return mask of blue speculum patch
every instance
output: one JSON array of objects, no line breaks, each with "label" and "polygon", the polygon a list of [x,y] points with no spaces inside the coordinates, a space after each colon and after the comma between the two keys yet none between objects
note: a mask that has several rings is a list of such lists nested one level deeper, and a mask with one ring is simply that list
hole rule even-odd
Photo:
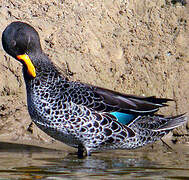
[{"label": "blue speculum patch", "polygon": [[111,112],[110,114],[114,116],[118,119],[118,122],[123,124],[126,125],[130,123],[135,117],[135,115],[129,114],[118,112]]}]

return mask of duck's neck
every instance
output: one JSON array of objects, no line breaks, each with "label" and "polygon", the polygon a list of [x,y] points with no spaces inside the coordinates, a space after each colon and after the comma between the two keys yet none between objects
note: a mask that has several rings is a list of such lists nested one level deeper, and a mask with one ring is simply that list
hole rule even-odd
[{"label": "duck's neck", "polygon": [[[33,56],[31,55],[29,56],[31,60],[32,61],[36,71],[36,77],[34,78],[29,75],[27,71],[26,67],[23,67],[23,71],[24,77],[26,83],[26,87],[29,88],[31,88],[32,85],[39,81],[47,82],[47,85],[53,83],[53,81],[57,81],[59,79],[65,79],[58,71],[55,66],[51,61],[46,54],[41,54],[37,56]],[[51,82],[50,80],[51,78]]]},{"label": "duck's neck", "polygon": [[[29,58],[30,58],[33,65],[35,69],[36,73],[36,77],[39,76],[40,76],[41,73],[48,71],[50,71],[50,69],[56,69],[53,64],[50,60],[46,54],[40,53],[42,54],[28,54]],[[26,66],[23,66],[23,72],[24,78],[26,82],[28,81],[32,81],[34,78],[35,80],[35,78],[30,76],[28,72],[28,70]]]}]

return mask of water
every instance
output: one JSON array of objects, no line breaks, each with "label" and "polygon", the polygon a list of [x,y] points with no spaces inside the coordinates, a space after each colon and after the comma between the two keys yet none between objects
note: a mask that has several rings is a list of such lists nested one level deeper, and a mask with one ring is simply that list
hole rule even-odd
[{"label": "water", "polygon": [[79,160],[75,154],[70,154],[64,151],[59,151],[31,146],[10,144],[8,143],[0,143],[0,179],[87,179],[137,179],[185,179],[189,178],[189,154],[188,147],[182,152],[179,153],[168,150],[165,147],[163,151],[156,150],[149,147],[148,151],[139,150],[135,151],[113,151],[101,153],[96,153],[89,157],[87,157]]}]

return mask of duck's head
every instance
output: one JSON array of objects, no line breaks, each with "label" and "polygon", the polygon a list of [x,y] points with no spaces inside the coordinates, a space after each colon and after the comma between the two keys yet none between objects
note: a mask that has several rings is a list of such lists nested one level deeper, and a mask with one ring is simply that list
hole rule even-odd
[{"label": "duck's head", "polygon": [[36,75],[34,64],[31,60],[32,55],[33,57],[37,56],[42,53],[39,36],[36,30],[28,24],[26,23],[21,22],[17,21],[19,22],[13,22],[7,26],[2,35],[2,44],[5,51],[10,55],[22,63],[26,68],[29,75],[34,78]]}]

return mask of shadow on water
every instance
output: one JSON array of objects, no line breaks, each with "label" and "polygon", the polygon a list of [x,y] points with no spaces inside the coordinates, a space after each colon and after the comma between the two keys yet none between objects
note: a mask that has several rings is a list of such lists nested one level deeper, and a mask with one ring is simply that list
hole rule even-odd
[{"label": "shadow on water", "polygon": [[150,179],[155,178],[159,179],[163,178],[176,179],[184,179],[189,177],[189,170],[188,166],[189,162],[189,154],[170,152],[157,152],[153,150],[149,152],[139,151],[113,151],[93,154],[91,157],[87,157],[79,160],[75,154],[69,154],[62,151],[54,150],[33,146],[16,144],[6,143],[0,143],[0,179],[8,179],[12,178],[23,179],[60,179],[64,178],[69,179],[114,179],[118,178],[131,179]]}]

